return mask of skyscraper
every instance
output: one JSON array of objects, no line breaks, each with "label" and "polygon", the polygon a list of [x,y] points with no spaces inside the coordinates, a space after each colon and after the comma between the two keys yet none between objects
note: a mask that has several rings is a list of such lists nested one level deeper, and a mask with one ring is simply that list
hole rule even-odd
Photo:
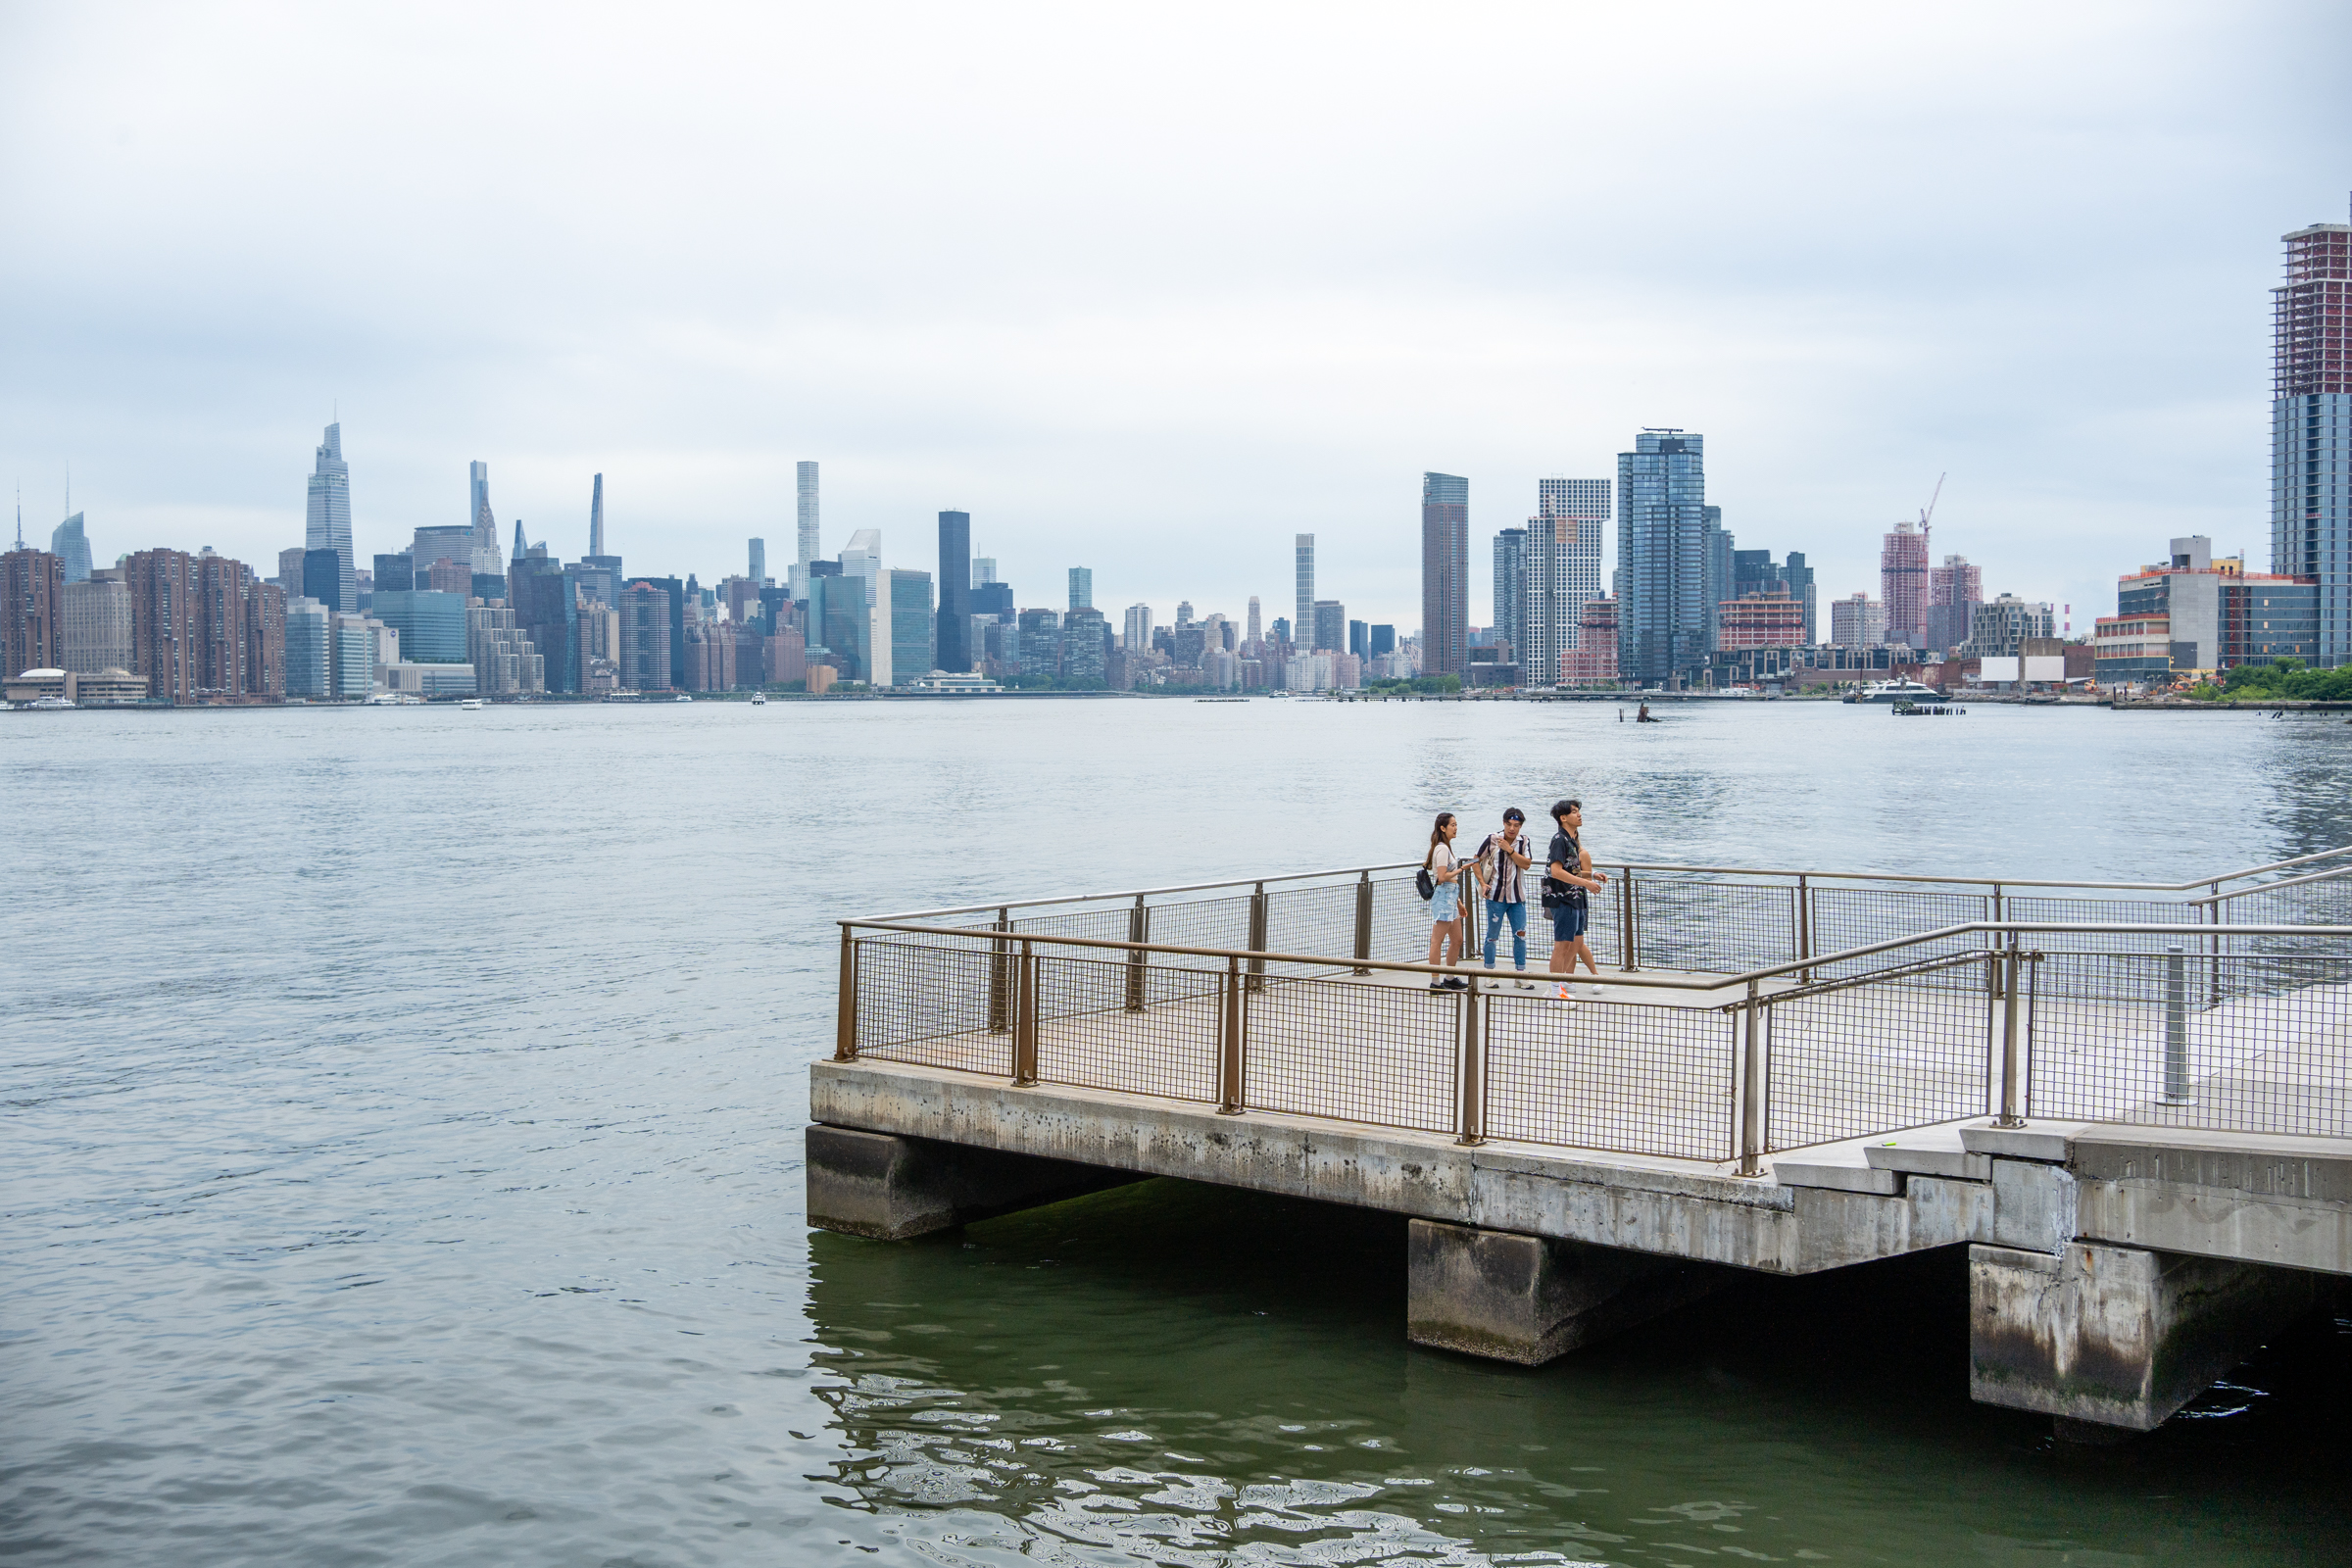
[{"label": "skyscraper", "polygon": [[20,547],[0,557],[0,677],[15,679],[30,669],[62,668],[64,583],[60,559],[57,554]]},{"label": "skyscraper", "polygon": [[[339,604],[346,610],[357,605],[356,564],[353,552],[348,468],[340,448],[340,429],[338,421],[325,427],[323,442],[316,449],[315,471],[309,478],[306,525],[306,550],[332,549],[340,563]],[[162,696],[162,689],[151,682],[150,692]],[[289,595],[297,585],[287,584]]]},{"label": "skyscraper", "polygon": [[889,601],[889,636],[892,683],[902,685],[920,679],[935,667],[933,660],[934,615],[931,573],[901,568],[886,572]]},{"label": "skyscraper", "polygon": [[1424,675],[1468,674],[1467,585],[1467,478],[1434,472],[1424,473],[1422,500],[1422,626],[1423,669]]},{"label": "skyscraper", "polygon": [[2318,664],[2332,667],[2352,660],[2352,224],[2316,224],[2285,234],[2287,282],[2274,290],[2274,380],[2272,480],[2272,572],[2315,581],[2319,588]]},{"label": "skyscraper", "polygon": [[971,562],[971,585],[975,588],[992,585],[998,582],[998,564],[996,558],[974,557]]},{"label": "skyscraper", "polygon": [[1128,652],[1143,652],[1151,649],[1152,637],[1152,615],[1149,605],[1139,603],[1128,607],[1124,615],[1122,647]]},{"label": "skyscraper", "polygon": [[601,472],[595,475],[593,480],[588,555],[590,559],[600,558],[605,554],[604,532],[603,477]]},{"label": "skyscraper", "polygon": [[1344,604],[1338,601],[1315,601],[1312,606],[1313,623],[1312,652],[1348,653],[1347,635],[1348,624]]},{"label": "skyscraper", "polygon": [[[1299,533],[1295,536],[1296,612],[1293,621],[1295,645],[1303,651],[1311,649],[1313,624],[1315,534]],[[1179,608],[1179,624],[1190,619],[1189,609]]]},{"label": "skyscraper", "polygon": [[1073,610],[1092,608],[1092,568],[1072,566],[1068,570],[1068,609]]},{"label": "skyscraper", "polygon": [[1940,565],[1931,566],[1929,573],[1929,603],[1926,619],[1927,647],[1947,654],[1970,636],[1974,606],[1983,602],[1982,569],[1959,555],[1947,555]]},{"label": "skyscraper", "polygon": [[[944,510],[938,515],[939,537],[937,668],[948,673],[968,673],[973,669],[970,628],[971,601],[969,513]],[[805,507],[812,527],[814,497],[814,464],[803,465]]]},{"label": "skyscraper", "polygon": [[1618,454],[1618,669],[1622,677],[1646,685],[1669,683],[1706,663],[1708,538],[1704,494],[1703,437],[1672,428],[1653,428],[1638,433],[1635,451]]},{"label": "skyscraper", "polygon": [[1258,596],[1253,595],[1249,598],[1247,617],[1247,637],[1250,642],[1256,643],[1262,641],[1261,611]]},{"label": "skyscraper", "polygon": [[53,532],[51,552],[59,557],[63,583],[70,585],[88,580],[92,567],[91,555],[85,534],[83,514],[77,512],[67,517]]},{"label": "skyscraper", "polygon": [[494,514],[487,494],[487,465],[477,461],[470,464],[469,478],[470,501],[468,516],[472,532],[470,571],[477,574],[503,574],[504,568]]},{"label": "skyscraper", "polygon": [[[1546,669],[1553,667],[1558,652],[1578,646],[1584,605],[1604,595],[1602,565],[1605,532],[1611,517],[1609,480],[1552,477],[1539,479],[1539,518],[1551,520],[1550,539],[1555,554],[1544,585],[1544,624],[1529,630],[1544,634]],[[1531,524],[1531,541],[1537,531]]]},{"label": "skyscraper", "polygon": [[763,585],[767,580],[765,568],[764,540],[760,537],[754,537],[749,540],[748,575],[755,585]]},{"label": "skyscraper", "polygon": [[1883,537],[1881,562],[1881,597],[1886,619],[1886,641],[1923,649],[1928,643],[1927,612],[1930,602],[1928,540],[1915,523],[1903,520]]},{"label": "skyscraper", "polygon": [[1492,579],[1493,595],[1492,633],[1511,649],[1524,665],[1527,659],[1528,572],[1531,529],[1505,527],[1494,536]]},{"label": "skyscraper", "polygon": [[790,584],[795,600],[806,599],[808,594],[808,567],[821,554],[821,534],[819,511],[819,465],[813,461],[804,461],[797,464],[797,569]]},{"label": "skyscraper", "polygon": [[61,666],[71,672],[97,674],[111,668],[129,670],[133,662],[129,591],[120,572],[110,570],[104,575],[65,585],[62,596],[63,629],[61,640]]}]

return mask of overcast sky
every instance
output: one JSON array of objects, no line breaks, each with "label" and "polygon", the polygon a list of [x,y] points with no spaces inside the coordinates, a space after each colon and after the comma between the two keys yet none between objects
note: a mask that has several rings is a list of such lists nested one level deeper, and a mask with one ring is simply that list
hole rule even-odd
[{"label": "overcast sky", "polygon": [[1983,564],[1986,588],[2072,604],[2077,631],[2113,607],[2113,578],[2192,530],[2266,564],[2270,303],[2286,229],[2344,219],[2352,180],[2352,10],[2340,4],[1310,8],[1252,6],[0,6],[0,477],[22,480],[28,540],[61,517],[68,463],[96,555],[207,544],[263,565],[300,539],[311,452],[339,404],[361,561],[426,524],[466,521],[467,462],[486,461],[501,527],[583,553],[591,474],[606,473],[610,545],[634,568],[718,578],[763,534],[774,574],[793,552],[793,463],[822,462],[826,552],[876,526],[888,564],[933,568],[938,509],[961,508],[1024,604],[1059,605],[1067,565],[1092,565],[1098,606],[1288,612],[1293,532],[1319,535],[1319,591],[1363,619],[1418,625],[1418,476],[1433,467],[1470,478],[1474,623],[1486,624],[1492,535],[1532,512],[1539,475],[1605,476],[1644,424],[1705,433],[1709,491],[1741,547],[1808,552],[1824,598],[1876,587],[1878,536],[1945,482],[1934,545]]}]

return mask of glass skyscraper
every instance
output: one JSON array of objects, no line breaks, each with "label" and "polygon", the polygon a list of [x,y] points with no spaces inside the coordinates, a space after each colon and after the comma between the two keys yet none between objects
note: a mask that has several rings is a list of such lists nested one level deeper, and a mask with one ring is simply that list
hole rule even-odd
[{"label": "glass skyscraper", "polygon": [[2272,461],[2272,572],[2318,584],[2317,664],[2335,667],[2352,660],[2352,224],[2316,224],[2287,234],[2287,282],[2274,291],[2275,362]]},{"label": "glass skyscraper", "polygon": [[[1311,533],[1295,534],[1296,610],[1292,624],[1292,641],[1297,652],[1312,651],[1315,552],[1315,535]],[[1180,610],[1179,624],[1189,619],[1189,614]]]},{"label": "glass skyscraper", "polygon": [[487,465],[479,461],[471,463],[469,470],[469,520],[471,535],[470,571],[475,574],[503,574],[504,566],[494,514],[487,493]]},{"label": "glass skyscraper", "polygon": [[1634,451],[1618,455],[1618,528],[1619,669],[1622,676],[1644,685],[1663,685],[1706,664],[1711,617],[1708,598],[1711,535],[1704,491],[1703,437],[1670,428],[1641,431]]},{"label": "glass skyscraper", "polygon": [[1468,674],[1467,582],[1468,578],[1467,479],[1460,476],[1425,471],[1422,498],[1422,670],[1425,675]]},{"label": "glass skyscraper", "polygon": [[339,562],[338,607],[347,610],[357,605],[356,566],[353,551],[348,469],[340,448],[340,422],[325,426],[323,442],[316,449],[315,469],[309,480],[306,525],[306,550],[334,550]]},{"label": "glass skyscraper", "polygon": [[889,630],[892,681],[900,686],[923,678],[933,667],[933,606],[931,573],[896,567],[886,572],[889,600]]},{"label": "glass skyscraper", "polygon": [[68,585],[88,581],[92,568],[91,555],[84,530],[84,514],[74,512],[53,531],[51,551],[60,558],[61,583]]},{"label": "glass skyscraper", "polygon": [[937,667],[945,673],[968,673],[974,668],[970,630],[971,601],[970,521],[968,512],[943,511],[938,514],[938,600]]},{"label": "glass skyscraper", "polygon": [[285,690],[288,697],[323,698],[329,695],[331,663],[330,629],[333,615],[323,604],[304,596],[287,602],[285,621]]},{"label": "glass skyscraper", "polygon": [[1492,630],[1495,638],[1508,645],[1524,667],[1527,658],[1527,571],[1530,529],[1508,528],[1499,531],[1494,540]]}]

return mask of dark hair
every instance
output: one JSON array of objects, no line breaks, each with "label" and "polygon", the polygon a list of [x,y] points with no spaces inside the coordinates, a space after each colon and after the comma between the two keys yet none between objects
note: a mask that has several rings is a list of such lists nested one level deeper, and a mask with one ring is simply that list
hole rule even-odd
[{"label": "dark hair", "polygon": [[1507,821],[1514,820],[1524,822],[1526,819],[1524,811],[1515,806],[1507,808],[1503,814],[1503,819]]},{"label": "dark hair", "polygon": [[1573,799],[1564,799],[1555,803],[1550,813],[1555,821],[1570,813],[1581,809],[1581,802]]},{"label": "dark hair", "polygon": [[1424,869],[1428,868],[1434,859],[1434,851],[1443,842],[1443,831],[1446,826],[1455,820],[1454,813],[1448,811],[1438,813],[1430,838],[1428,851],[1425,853]]}]

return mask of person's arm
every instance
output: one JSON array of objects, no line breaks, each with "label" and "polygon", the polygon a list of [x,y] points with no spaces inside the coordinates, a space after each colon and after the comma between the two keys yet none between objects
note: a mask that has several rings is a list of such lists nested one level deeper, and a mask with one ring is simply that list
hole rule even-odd
[{"label": "person's arm", "polygon": [[1513,861],[1520,869],[1524,870],[1532,864],[1532,855],[1515,851],[1505,845],[1502,852],[1509,856]]},{"label": "person's arm", "polygon": [[1607,881],[1605,874],[1595,872],[1592,868],[1592,862],[1590,851],[1580,846],[1580,869],[1584,874],[1583,885],[1593,891],[1599,890]]}]

